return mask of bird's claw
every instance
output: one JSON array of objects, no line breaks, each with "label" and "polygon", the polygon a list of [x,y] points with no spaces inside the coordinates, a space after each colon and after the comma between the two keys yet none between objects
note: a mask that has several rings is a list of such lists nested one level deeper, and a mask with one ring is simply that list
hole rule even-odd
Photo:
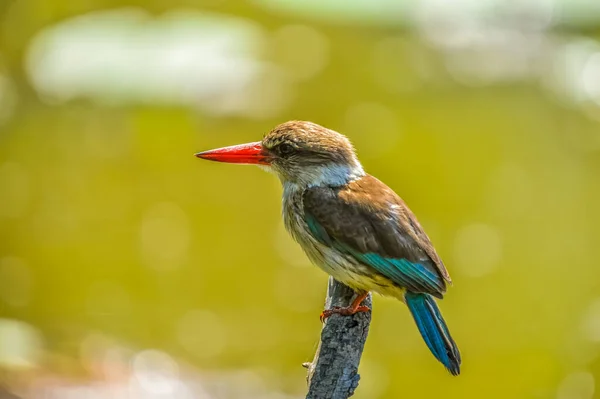
[{"label": "bird's claw", "polygon": [[335,306],[325,310],[321,313],[320,317],[320,321],[323,322],[329,317],[334,314],[338,314],[346,316],[348,315],[352,315],[359,312],[367,312],[371,310],[368,306],[364,306],[352,307],[353,306],[345,307],[339,307]]},{"label": "bird's claw", "polygon": [[322,323],[328,318],[332,315],[336,313],[339,313],[340,307],[335,306],[330,309],[323,310],[320,315],[320,320]]}]

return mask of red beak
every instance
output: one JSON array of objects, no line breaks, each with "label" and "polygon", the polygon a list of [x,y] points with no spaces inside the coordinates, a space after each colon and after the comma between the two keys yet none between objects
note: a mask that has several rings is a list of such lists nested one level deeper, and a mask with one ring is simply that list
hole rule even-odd
[{"label": "red beak", "polygon": [[252,164],[269,165],[270,163],[269,157],[263,152],[261,142],[254,142],[245,144],[238,145],[220,148],[206,151],[195,154],[196,157],[213,161],[230,163],[245,164]]}]

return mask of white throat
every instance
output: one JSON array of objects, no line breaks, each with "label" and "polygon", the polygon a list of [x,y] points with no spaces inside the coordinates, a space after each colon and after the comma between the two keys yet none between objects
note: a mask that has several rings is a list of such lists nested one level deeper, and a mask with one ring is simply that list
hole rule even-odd
[{"label": "white throat", "polygon": [[365,175],[365,172],[359,162],[353,165],[347,164],[343,165],[339,164],[335,164],[326,166],[321,166],[315,167],[307,172],[306,187],[325,186],[340,186],[348,183]]},{"label": "white throat", "polygon": [[366,174],[362,166],[358,160],[354,160],[353,164],[334,164],[305,167],[302,168],[301,172],[297,173],[294,180],[288,180],[274,168],[270,166],[260,165],[261,169],[271,173],[275,173],[281,180],[284,190],[284,197],[291,195],[299,190],[301,191],[309,187],[326,186],[330,186],[335,187],[344,185],[362,177]]},{"label": "white throat", "polygon": [[334,187],[344,185],[365,175],[366,174],[358,161],[354,164],[335,164],[324,166],[316,166],[308,168],[303,168],[302,173],[296,181],[282,180],[284,191],[284,196],[290,195],[295,192],[303,190],[310,187],[325,186],[330,186]]}]

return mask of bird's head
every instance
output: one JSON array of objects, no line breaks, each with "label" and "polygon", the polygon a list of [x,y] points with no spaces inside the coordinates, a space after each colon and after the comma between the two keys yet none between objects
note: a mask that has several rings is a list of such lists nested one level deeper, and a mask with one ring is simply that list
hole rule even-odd
[{"label": "bird's head", "polygon": [[245,164],[256,164],[276,173],[284,183],[290,183],[302,186],[308,186],[325,184],[330,185],[341,185],[364,174],[362,167],[355,154],[354,148],[348,139],[341,134],[311,122],[299,121],[290,121],[279,125],[265,135],[262,141],[210,150],[195,154],[200,158],[222,162]]}]

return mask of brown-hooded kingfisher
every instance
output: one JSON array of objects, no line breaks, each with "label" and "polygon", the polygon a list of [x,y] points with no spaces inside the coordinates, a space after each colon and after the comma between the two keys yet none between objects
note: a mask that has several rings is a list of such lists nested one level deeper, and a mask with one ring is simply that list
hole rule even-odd
[{"label": "brown-hooded kingfisher", "polygon": [[348,308],[336,308],[324,311],[321,317],[326,318],[335,313],[345,315],[368,311],[368,307],[360,305],[370,291],[396,298],[407,305],[425,342],[435,357],[454,375],[459,375],[461,360],[459,349],[452,338],[434,298],[443,299],[447,284],[451,283],[450,276],[428,237],[414,215],[401,198],[382,182],[365,172],[350,141],[343,135],[314,123],[302,121],[289,121],[278,126],[264,136],[262,141],[200,152],[195,156],[208,160],[231,163],[259,165],[277,175],[283,184],[283,216],[286,229],[301,246],[311,261],[334,278],[355,290],[358,295]]}]

